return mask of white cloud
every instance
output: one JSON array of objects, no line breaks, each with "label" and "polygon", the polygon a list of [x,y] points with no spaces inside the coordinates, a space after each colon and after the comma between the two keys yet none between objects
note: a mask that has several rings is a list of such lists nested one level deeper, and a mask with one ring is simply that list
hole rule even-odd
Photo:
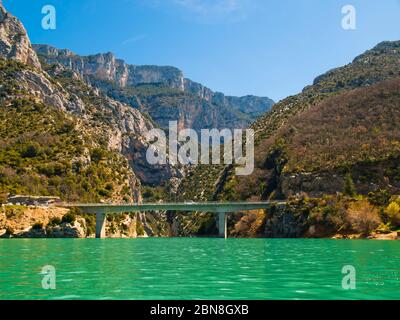
[{"label": "white cloud", "polygon": [[213,0],[215,1],[209,0],[173,0],[173,3],[186,9],[193,12],[201,14],[230,13],[234,12],[240,9],[239,0]]},{"label": "white cloud", "polygon": [[122,42],[122,45],[127,45],[132,43],[137,42],[146,38],[148,36],[144,34],[140,34],[142,35],[137,35],[127,39]]},{"label": "white cloud", "polygon": [[145,5],[149,5],[154,8],[159,9],[164,9],[178,14],[185,19],[193,22],[210,24],[229,23],[235,22],[243,20],[247,17],[250,10],[257,0],[147,0]]}]

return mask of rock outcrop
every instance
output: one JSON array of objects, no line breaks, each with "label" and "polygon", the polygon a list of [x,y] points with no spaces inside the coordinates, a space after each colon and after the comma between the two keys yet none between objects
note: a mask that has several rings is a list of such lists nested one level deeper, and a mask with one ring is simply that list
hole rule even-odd
[{"label": "rock outcrop", "polygon": [[293,238],[302,237],[305,233],[309,226],[307,220],[307,216],[299,214],[297,214],[287,206],[283,205],[279,206],[273,207],[267,212],[267,216],[265,224],[265,236],[269,238]]},{"label": "rock outcrop", "polygon": [[36,68],[40,68],[40,63],[36,54],[31,45],[30,41],[22,24],[19,20],[6,11],[1,2],[0,3],[0,56],[1,56],[7,59],[13,59]]},{"label": "rock outcrop", "polygon": [[[165,81],[165,85],[183,87],[183,77],[179,78],[181,73],[175,68],[129,66],[118,60],[111,54],[100,55],[87,58],[78,57],[68,50],[56,50],[46,46],[42,48],[51,57],[61,59],[52,68],[42,67],[25,31],[18,19],[11,15],[0,5],[0,58],[7,60],[15,60],[27,66],[16,70],[13,75],[15,86],[24,96],[78,117],[76,128],[84,132],[89,132],[106,142],[107,149],[124,155],[128,160],[133,172],[145,183],[158,184],[163,183],[173,177],[181,177],[181,172],[176,168],[168,165],[155,167],[150,165],[146,160],[146,152],[148,144],[145,138],[148,131],[154,128],[153,122],[139,110],[121,102],[104,95],[97,88],[89,86],[85,79],[90,76],[106,81],[114,81],[123,85],[135,85],[139,83]],[[21,97],[6,96],[8,100]],[[141,185],[135,182],[131,185]]]},{"label": "rock outcrop", "polygon": [[[14,205],[4,205],[0,207],[0,238],[86,238],[95,236],[95,215],[77,215],[71,212],[67,209],[50,206]],[[165,214],[161,213],[147,214],[149,213],[133,213],[129,214],[110,215],[106,222],[106,235],[110,238],[130,238],[160,236],[168,236],[169,228],[166,222]]]},{"label": "rock outcrop", "polygon": [[130,65],[117,58],[111,53],[99,54],[88,56],[80,56],[66,49],[59,49],[46,45],[33,45],[37,53],[47,64],[59,64],[77,73],[88,83],[114,99],[132,106],[149,114],[155,122],[163,128],[167,128],[170,121],[178,121],[178,128],[192,128],[196,130],[216,128],[245,128],[260,115],[271,108],[274,103],[270,98],[253,96],[237,97],[225,96],[189,79],[185,78],[182,71],[176,68],[167,66],[144,66]]},{"label": "rock outcrop", "polygon": [[225,98],[227,102],[226,103],[241,111],[246,114],[251,115],[254,119],[262,115],[274,105],[274,101],[267,97],[259,97],[251,95],[242,97],[226,96]]},{"label": "rock outcrop", "polygon": [[0,207],[0,237],[44,237],[44,227],[47,226],[52,219],[56,218],[61,221],[62,217],[69,211],[67,209],[46,207],[8,206]]},{"label": "rock outcrop", "polygon": [[12,196],[8,197],[7,202],[8,204],[19,205],[35,205],[39,206],[41,205],[45,206],[56,203],[61,203],[61,199],[59,197],[43,196],[32,196],[18,195],[14,195],[16,196]]},{"label": "rock outcrop", "polygon": [[49,64],[58,63],[78,73],[84,78],[94,80],[100,80],[114,83],[121,88],[138,86],[139,85],[154,83],[162,84],[172,88],[184,89],[184,80],[183,73],[176,68],[167,66],[145,66],[129,65],[122,60],[117,58],[111,53],[98,54],[89,56],[80,56],[75,54],[71,51],[66,49],[59,49],[46,45],[33,45],[34,49],[40,56],[44,57]]}]

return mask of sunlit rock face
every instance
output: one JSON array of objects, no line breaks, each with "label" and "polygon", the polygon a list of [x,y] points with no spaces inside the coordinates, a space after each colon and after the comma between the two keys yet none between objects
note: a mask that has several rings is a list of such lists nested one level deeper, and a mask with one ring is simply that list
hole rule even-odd
[{"label": "sunlit rock face", "polygon": [[13,59],[36,68],[40,68],[40,64],[37,56],[35,52],[32,48],[31,44],[22,23],[16,18],[6,11],[1,2],[0,3],[0,57],[7,59]]},{"label": "sunlit rock face", "polygon": [[131,65],[115,57],[113,53],[108,53],[85,56],[79,56],[66,49],[59,49],[46,45],[34,45],[37,54],[49,64],[59,64],[77,73],[86,81],[103,93],[118,101],[125,103],[150,115],[153,120],[162,128],[168,128],[169,121],[178,121],[178,129],[192,128],[199,132],[203,129],[246,128],[259,116],[270,109],[275,102],[267,97],[246,96],[242,97],[226,96],[222,93],[213,91],[201,84],[185,78],[182,71],[174,67],[167,66]]},{"label": "sunlit rock face", "polygon": [[184,80],[182,71],[176,68],[167,66],[147,66],[129,65],[122,60],[116,58],[114,54],[110,52],[86,56],[80,56],[75,54],[71,51],[66,49],[59,49],[46,45],[33,45],[37,53],[45,58],[48,63],[59,63],[66,67],[75,71],[91,80],[100,80],[112,82],[116,85],[121,88],[146,84],[161,84],[173,88],[184,90]]}]

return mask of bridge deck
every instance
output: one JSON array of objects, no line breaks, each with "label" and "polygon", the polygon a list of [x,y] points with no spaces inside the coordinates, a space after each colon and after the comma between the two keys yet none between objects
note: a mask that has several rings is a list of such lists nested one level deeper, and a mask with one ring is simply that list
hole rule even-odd
[{"label": "bridge deck", "polygon": [[275,205],[283,205],[286,203],[280,202],[205,202],[201,203],[189,202],[183,203],[155,203],[133,204],[62,204],[57,206],[67,208],[77,208],[85,213],[96,214],[96,238],[104,238],[106,235],[105,225],[106,215],[120,213],[152,211],[161,211],[159,210],[172,211],[195,212],[197,211],[218,213],[218,223],[217,225],[220,237],[227,237],[227,214],[242,211],[262,209],[267,209]]},{"label": "bridge deck", "polygon": [[108,214],[128,212],[161,211],[159,210],[172,211],[195,212],[195,211],[212,212],[222,212],[229,213],[243,211],[262,209],[267,209],[273,206],[285,204],[282,202],[269,201],[269,202],[206,202],[192,203],[188,202],[184,203],[154,203],[132,204],[65,204],[59,205],[59,207],[70,208],[77,208],[86,213],[101,214],[101,213]]}]

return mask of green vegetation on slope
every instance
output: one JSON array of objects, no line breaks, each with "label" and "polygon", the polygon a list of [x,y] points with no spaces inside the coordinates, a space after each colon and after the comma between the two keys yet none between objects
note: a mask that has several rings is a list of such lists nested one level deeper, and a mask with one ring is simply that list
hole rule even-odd
[{"label": "green vegetation on slope", "polygon": [[399,77],[400,73],[400,41],[396,42],[384,42],[356,58],[353,62],[343,67],[332,70],[317,78],[312,86],[308,86],[300,94],[289,97],[276,104],[272,109],[254,123],[252,127],[256,132],[256,146],[255,150],[256,166],[254,173],[246,177],[237,177],[229,166],[224,169],[207,166],[198,167],[183,181],[181,194],[187,194],[194,199],[237,200],[253,200],[283,198],[293,195],[301,195],[305,191],[322,195],[343,192],[346,174],[353,178],[356,191],[365,194],[372,190],[385,189],[392,194],[400,192],[400,174],[398,167],[400,156],[400,136],[398,126],[400,115]]},{"label": "green vegetation on slope", "polygon": [[[262,151],[257,155],[257,168],[251,176],[239,178],[237,192],[246,198],[252,195],[257,195],[263,198],[274,196],[273,192],[278,192],[279,197],[288,197],[287,190],[294,190],[294,194],[302,191],[307,192],[313,187],[305,187],[306,182],[312,184],[312,179],[306,179],[307,174],[313,173],[314,180],[320,179],[319,184],[315,183],[315,188],[330,194],[340,191],[341,185],[330,184],[334,175],[344,176],[350,172],[356,179],[355,184],[359,192],[368,193],[370,187],[375,188],[379,187],[388,189],[395,193],[400,191],[400,171],[396,165],[400,156],[400,133],[398,124],[400,120],[400,79],[395,78],[378,83],[367,88],[361,88],[337,95],[289,119],[284,126],[268,139],[260,142],[257,149]],[[266,187],[263,191],[258,187],[264,183]]]},{"label": "green vegetation on slope", "polygon": [[107,150],[99,143],[88,143],[99,139],[86,132],[80,132],[75,128],[78,122],[77,118],[51,106],[47,106],[37,101],[26,92],[18,88],[18,84],[14,80],[14,73],[24,70],[25,66],[16,62],[0,60],[0,83],[2,83],[0,105],[0,194],[56,195],[67,201],[97,201],[115,196],[122,198],[130,196],[130,190],[126,184],[129,173],[127,167],[126,160],[121,156]]},{"label": "green vegetation on slope", "polygon": [[285,151],[288,157],[285,168],[286,172],[305,172],[335,168],[339,166],[347,167],[360,162],[366,162],[371,163],[400,155],[400,78],[388,80],[372,86],[351,91],[331,98],[303,113],[290,119],[284,127],[265,144],[259,146],[264,149],[269,149],[269,142],[285,140]]}]

